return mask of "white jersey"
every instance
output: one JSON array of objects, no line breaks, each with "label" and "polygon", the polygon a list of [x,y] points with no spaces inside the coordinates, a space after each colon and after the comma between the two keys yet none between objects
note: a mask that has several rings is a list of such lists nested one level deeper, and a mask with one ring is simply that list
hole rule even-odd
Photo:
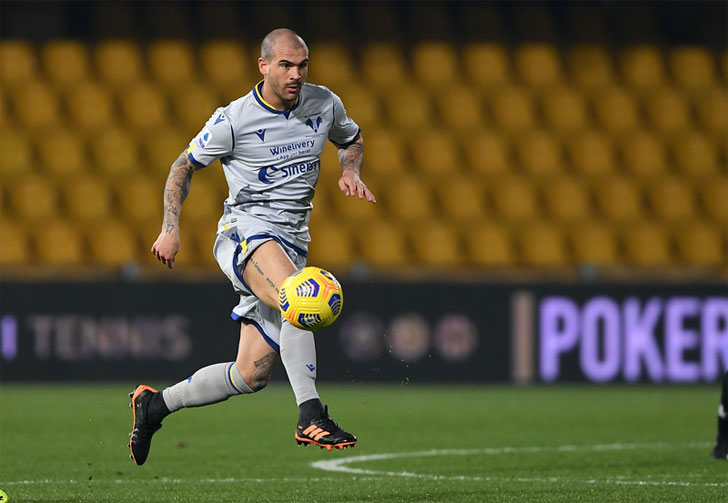
[{"label": "white jersey", "polygon": [[215,111],[204,127],[192,141],[186,150],[189,160],[197,167],[205,167],[219,158],[229,187],[229,196],[225,201],[225,215],[243,213],[287,229],[299,247],[306,249],[309,239],[308,222],[316,185],[320,170],[320,156],[328,139],[343,146],[357,139],[359,126],[348,117],[340,98],[326,87],[304,83],[297,102],[290,110],[280,111],[267,104],[261,95],[262,81],[246,95]]}]

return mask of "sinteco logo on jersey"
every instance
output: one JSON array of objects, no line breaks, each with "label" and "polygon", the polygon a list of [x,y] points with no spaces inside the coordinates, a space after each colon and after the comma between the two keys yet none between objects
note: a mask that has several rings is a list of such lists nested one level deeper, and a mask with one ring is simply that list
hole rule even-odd
[{"label": "sinteco logo on jersey", "polygon": [[258,173],[258,177],[260,181],[266,184],[273,184],[276,178],[284,179],[306,173],[319,170],[320,166],[320,160],[308,162],[288,166],[280,167],[272,166],[261,168]]}]

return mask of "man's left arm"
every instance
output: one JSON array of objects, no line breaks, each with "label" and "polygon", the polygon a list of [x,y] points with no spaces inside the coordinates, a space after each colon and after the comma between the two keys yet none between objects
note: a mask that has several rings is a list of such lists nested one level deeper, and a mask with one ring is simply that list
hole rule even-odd
[{"label": "man's left arm", "polygon": [[338,156],[339,162],[342,168],[342,175],[338,181],[339,188],[347,196],[356,196],[376,204],[376,198],[360,178],[364,152],[364,142],[360,133],[354,141],[345,146],[335,144],[338,149]]}]

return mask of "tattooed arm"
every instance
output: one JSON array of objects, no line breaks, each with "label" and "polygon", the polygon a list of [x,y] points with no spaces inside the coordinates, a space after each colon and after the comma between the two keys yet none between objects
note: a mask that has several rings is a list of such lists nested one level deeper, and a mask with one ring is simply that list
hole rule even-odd
[{"label": "tattooed arm", "polygon": [[356,195],[361,199],[376,203],[375,197],[360,178],[361,166],[363,161],[364,147],[363,139],[360,134],[356,140],[347,146],[336,145],[338,149],[338,159],[343,171],[338,183],[341,190],[345,195],[350,196]]},{"label": "tattooed arm", "polygon": [[161,232],[152,247],[151,251],[159,260],[169,268],[173,267],[174,261],[180,247],[179,226],[180,215],[182,206],[189,192],[191,179],[195,168],[183,152],[171,167],[164,189],[164,214]]}]

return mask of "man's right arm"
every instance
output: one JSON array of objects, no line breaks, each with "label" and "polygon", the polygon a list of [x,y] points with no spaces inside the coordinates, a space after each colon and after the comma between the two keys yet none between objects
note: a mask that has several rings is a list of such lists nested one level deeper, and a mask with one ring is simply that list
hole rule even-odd
[{"label": "man's right arm", "polygon": [[166,182],[164,192],[164,214],[161,232],[152,247],[151,252],[167,267],[172,268],[177,254],[180,248],[179,223],[182,206],[189,192],[192,176],[195,168],[184,151],[173,164]]}]

